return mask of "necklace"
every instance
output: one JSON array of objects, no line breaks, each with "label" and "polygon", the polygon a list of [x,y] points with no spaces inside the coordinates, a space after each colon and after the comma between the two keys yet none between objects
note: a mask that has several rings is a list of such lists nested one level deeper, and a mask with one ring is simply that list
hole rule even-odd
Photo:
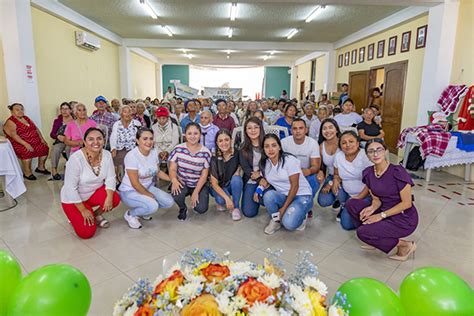
[{"label": "necklace", "polygon": [[101,169],[101,164],[100,164],[102,157],[102,151],[99,155],[99,164],[98,166],[94,166],[93,163],[93,157],[85,150],[88,162],[93,172],[97,177],[100,175]]},{"label": "necklace", "polygon": [[374,173],[376,178],[380,178],[385,172],[388,168],[390,164],[388,162],[386,166],[380,173],[377,173],[375,165],[374,168]]}]

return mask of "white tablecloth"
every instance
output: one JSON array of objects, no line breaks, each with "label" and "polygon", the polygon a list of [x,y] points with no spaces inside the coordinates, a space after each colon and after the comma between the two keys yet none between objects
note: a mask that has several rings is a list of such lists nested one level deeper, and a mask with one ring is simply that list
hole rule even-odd
[{"label": "white tablecloth", "polygon": [[4,188],[8,194],[14,198],[16,198],[25,192],[26,192],[26,188],[24,184],[23,174],[12,146],[8,140],[4,143],[0,143],[0,175],[5,177],[6,188]]}]

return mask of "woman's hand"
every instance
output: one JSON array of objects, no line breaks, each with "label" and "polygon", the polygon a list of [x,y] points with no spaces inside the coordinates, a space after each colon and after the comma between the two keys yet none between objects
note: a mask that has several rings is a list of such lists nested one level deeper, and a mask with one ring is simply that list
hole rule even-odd
[{"label": "woman's hand", "polygon": [[199,194],[196,190],[192,193],[191,198],[191,202],[192,208],[194,208],[198,205],[199,201]]},{"label": "woman's hand", "polygon": [[113,158],[115,158],[117,154],[117,150],[116,149],[112,149],[111,152]]},{"label": "woman's hand", "polygon": [[256,180],[260,177],[260,171],[253,171],[251,174],[250,178],[255,181]]},{"label": "woman's hand", "polygon": [[286,211],[286,209],[280,208],[279,210],[280,220],[280,222],[283,218],[283,216]]},{"label": "woman's hand", "polygon": [[338,178],[334,178],[333,182],[332,191],[336,196],[341,186],[341,183],[339,179]]},{"label": "woman's hand", "polygon": [[80,212],[84,219],[84,225],[89,226],[93,226],[95,222],[95,219],[93,214],[87,209],[81,209]]},{"label": "woman's hand", "polygon": [[29,152],[33,152],[34,150],[32,146],[28,143],[25,142],[24,148],[25,147]]},{"label": "woman's hand", "polygon": [[231,198],[227,197],[225,200],[226,206],[227,209],[231,211],[235,208],[234,204]]},{"label": "woman's hand", "polygon": [[257,203],[259,203],[259,195],[256,193],[254,193],[253,196],[253,201]]},{"label": "woman's hand", "polygon": [[317,179],[320,184],[321,185],[324,181],[325,177],[323,172],[321,171],[319,171],[317,175]]},{"label": "woman's hand", "polygon": [[181,189],[183,188],[183,185],[180,183],[178,179],[175,178],[171,180],[172,187],[171,185],[171,191],[173,195],[177,195],[181,193]]},{"label": "woman's hand", "polygon": [[60,142],[64,142],[65,138],[65,136],[63,135],[58,135],[57,138]]},{"label": "woman's hand", "polygon": [[363,222],[374,213],[375,209],[372,205],[370,205],[362,210],[360,214],[360,220]]},{"label": "woman's hand", "polygon": [[330,192],[332,186],[329,184],[327,184],[320,190],[325,194],[329,193],[329,190]]},{"label": "woman's hand", "polygon": [[380,221],[383,219],[380,214],[375,214],[370,216],[364,221],[363,222],[364,225],[368,224],[372,224]]},{"label": "woman's hand", "polygon": [[112,210],[113,205],[112,200],[113,200],[112,196],[110,196],[108,195],[105,200],[104,204],[103,209],[104,212],[108,212],[108,211]]},{"label": "woman's hand", "polygon": [[263,178],[259,181],[259,185],[265,188],[268,188],[269,186],[269,184],[265,178]]}]

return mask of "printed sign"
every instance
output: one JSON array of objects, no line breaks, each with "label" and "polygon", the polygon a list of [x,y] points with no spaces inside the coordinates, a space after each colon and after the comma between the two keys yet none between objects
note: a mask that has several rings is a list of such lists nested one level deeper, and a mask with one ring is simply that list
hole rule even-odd
[{"label": "printed sign", "polygon": [[175,82],[174,84],[175,86],[175,94],[180,97],[188,99],[197,98],[198,96],[198,89],[195,89],[179,82]]},{"label": "printed sign", "polygon": [[204,97],[208,98],[212,98],[214,100],[221,99],[219,98],[226,99],[231,99],[236,100],[240,98],[242,98],[242,89],[240,88],[223,88],[205,87],[204,90]]}]

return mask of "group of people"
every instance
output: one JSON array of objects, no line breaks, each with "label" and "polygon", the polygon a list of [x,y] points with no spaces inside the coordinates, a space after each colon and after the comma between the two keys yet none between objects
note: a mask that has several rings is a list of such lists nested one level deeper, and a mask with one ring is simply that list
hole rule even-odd
[{"label": "group of people", "polygon": [[[376,248],[388,253],[397,246],[397,252],[391,259],[404,260],[416,250],[416,243],[402,239],[417,229],[418,217],[413,201],[411,189],[413,182],[403,167],[389,163],[388,154],[377,106],[368,107],[361,116],[354,112],[354,102],[348,97],[341,101],[341,112],[335,115],[333,110],[340,106],[298,104],[284,99],[241,102],[221,99],[213,102],[192,99],[180,104],[176,97],[156,102],[150,100],[112,100],[110,106],[103,96],[95,98],[96,111],[89,117],[85,106],[81,103],[63,102],[60,107],[60,113],[54,122],[50,137],[54,139],[51,162],[53,179],[61,179],[58,170],[58,160],[64,155],[67,159],[61,197],[62,207],[77,235],[82,238],[91,238],[98,227],[107,228],[110,224],[104,216],[121,202],[129,208],[123,216],[131,229],[139,229],[156,211],[178,205],[178,220],[186,220],[191,210],[198,214],[208,212],[210,195],[215,199],[217,211],[228,212],[233,220],[256,217],[263,205],[270,218],[263,232],[270,235],[283,227],[288,230],[304,230],[313,213],[315,201],[321,207],[340,207],[336,218],[345,230],[355,229],[366,250]],[[17,103],[10,106],[11,116],[3,128],[23,165],[24,177],[29,180],[36,179],[31,170],[31,158],[40,157],[36,173],[51,174],[44,166],[50,149],[39,130],[25,114],[23,105]],[[268,128],[273,124],[286,129],[288,133],[272,133]],[[159,188],[157,184],[161,180],[170,183],[168,190]],[[239,141],[233,137],[233,130],[240,126]],[[190,195],[190,204],[185,202]]]}]

